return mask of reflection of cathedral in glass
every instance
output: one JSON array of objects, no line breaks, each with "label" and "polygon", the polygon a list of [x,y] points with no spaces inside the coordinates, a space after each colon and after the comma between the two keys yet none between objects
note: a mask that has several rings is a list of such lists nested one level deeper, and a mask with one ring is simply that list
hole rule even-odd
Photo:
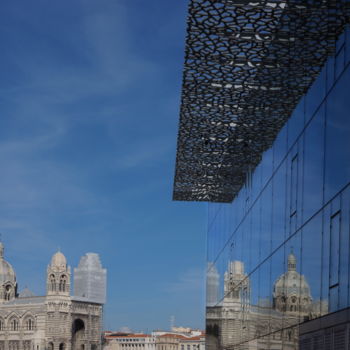
[{"label": "reflection of cathedral in glass", "polygon": [[288,271],[277,279],[274,285],[273,296],[273,305],[274,309],[284,312],[301,312],[308,315],[312,310],[312,300],[309,286],[307,281],[304,276],[299,274],[296,270],[297,261],[295,256],[292,252],[288,257]]},{"label": "reflection of cathedral in glass", "polygon": [[[327,304],[320,309],[320,301],[313,302],[310,287],[305,276],[297,273],[297,260],[292,251],[288,256],[287,271],[278,277],[272,287],[272,300],[255,298],[257,291],[251,290],[250,278],[244,273],[244,263],[240,261],[230,261],[224,275],[224,296],[220,302],[207,304],[207,349],[238,349],[242,350],[255,349],[281,349],[283,343],[283,349],[295,349],[298,342],[298,332],[293,326],[302,321],[312,319],[322,315],[322,308],[326,314]],[[211,290],[215,290],[214,281],[218,281],[215,289],[219,289],[219,276],[213,264],[209,264],[207,284],[211,285]]]}]

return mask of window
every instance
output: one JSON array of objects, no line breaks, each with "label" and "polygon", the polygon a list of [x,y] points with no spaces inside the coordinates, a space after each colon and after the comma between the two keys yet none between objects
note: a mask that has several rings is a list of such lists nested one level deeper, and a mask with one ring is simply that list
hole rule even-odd
[{"label": "window", "polygon": [[55,290],[56,292],[56,284],[55,277],[52,273],[52,275],[50,275],[50,290],[54,292]]},{"label": "window", "polygon": [[11,332],[12,331],[18,331],[19,327],[19,323],[17,319],[12,319],[10,325]]},{"label": "window", "polygon": [[26,329],[30,331],[34,330],[34,320],[31,318],[30,318],[26,320]]},{"label": "window", "polygon": [[60,278],[59,289],[60,292],[64,292],[66,291],[66,287],[67,279],[66,275],[62,275]]}]

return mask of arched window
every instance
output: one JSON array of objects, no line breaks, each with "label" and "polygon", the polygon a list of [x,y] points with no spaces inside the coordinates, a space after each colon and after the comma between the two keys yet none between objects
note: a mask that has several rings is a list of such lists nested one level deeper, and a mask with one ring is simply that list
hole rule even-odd
[{"label": "arched window", "polygon": [[52,275],[50,275],[50,287],[51,291],[56,291],[56,282],[55,277],[52,273]]},{"label": "arched window", "polygon": [[61,275],[60,280],[59,287],[59,291],[64,292],[66,291],[67,278],[66,275]]},{"label": "arched window", "polygon": [[7,285],[5,288],[5,293],[4,298],[7,302],[8,301],[11,299],[12,291],[12,287],[11,285]]},{"label": "arched window", "polygon": [[26,329],[30,331],[34,330],[34,320],[32,318],[28,318],[26,321]]},{"label": "arched window", "polygon": [[10,323],[10,327],[11,331],[18,331],[19,327],[19,321],[15,318],[13,318]]}]

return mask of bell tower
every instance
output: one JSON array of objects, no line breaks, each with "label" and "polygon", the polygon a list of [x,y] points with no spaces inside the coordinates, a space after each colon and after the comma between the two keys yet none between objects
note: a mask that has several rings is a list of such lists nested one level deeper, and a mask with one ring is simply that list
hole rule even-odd
[{"label": "bell tower", "polygon": [[59,295],[70,296],[70,286],[71,270],[67,263],[65,256],[59,251],[52,256],[51,263],[47,269],[47,295]]}]

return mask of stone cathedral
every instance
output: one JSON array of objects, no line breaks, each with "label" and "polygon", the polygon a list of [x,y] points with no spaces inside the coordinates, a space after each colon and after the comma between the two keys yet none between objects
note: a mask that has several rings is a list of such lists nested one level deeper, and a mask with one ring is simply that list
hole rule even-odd
[{"label": "stone cathedral", "polygon": [[98,350],[101,345],[101,336],[103,305],[105,301],[106,291],[106,270],[102,268],[98,255],[93,253],[89,253],[81,259],[79,266],[74,271],[74,275],[78,276],[79,280],[74,290],[75,295],[71,297],[71,268],[67,264],[65,256],[59,251],[54,254],[47,268],[46,296],[35,296],[27,287],[20,293],[16,292],[18,288],[15,272],[11,265],[4,258],[4,246],[0,242],[0,350]]}]

